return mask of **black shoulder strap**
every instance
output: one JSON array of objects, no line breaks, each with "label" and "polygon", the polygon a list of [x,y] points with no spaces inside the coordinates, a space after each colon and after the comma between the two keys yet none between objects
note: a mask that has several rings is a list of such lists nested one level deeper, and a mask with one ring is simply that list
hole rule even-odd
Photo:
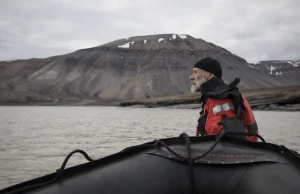
[{"label": "black shoulder strap", "polygon": [[199,114],[202,115],[204,114],[204,107],[207,101],[207,97],[204,95],[202,95],[200,99],[200,103],[203,103],[201,105],[201,109],[202,109]]},{"label": "black shoulder strap", "polygon": [[233,88],[237,86],[240,82],[240,78],[235,78],[235,80],[231,82],[229,86],[231,87],[229,88]]},{"label": "black shoulder strap", "polygon": [[240,115],[244,112],[245,108],[243,99],[242,95],[237,88],[234,88],[234,89],[230,91],[230,95],[232,99],[233,103],[234,106],[238,116],[242,116]]},{"label": "black shoulder strap", "polygon": [[200,99],[200,103],[202,103],[202,109],[204,107],[207,101],[207,97],[204,95],[202,95]]},{"label": "black shoulder strap", "polygon": [[245,109],[244,103],[242,95],[237,87],[237,86],[240,82],[240,78],[235,78],[229,85],[230,91],[229,89],[229,94],[233,102],[233,104],[235,108],[236,112],[238,116],[242,116],[241,115]]}]

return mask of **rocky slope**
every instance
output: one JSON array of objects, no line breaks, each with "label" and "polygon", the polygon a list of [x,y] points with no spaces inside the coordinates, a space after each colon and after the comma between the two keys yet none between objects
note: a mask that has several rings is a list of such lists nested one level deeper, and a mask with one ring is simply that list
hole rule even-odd
[{"label": "rocky slope", "polygon": [[96,47],[79,50],[68,54],[41,59],[36,59],[9,61],[0,62],[0,102],[26,102],[30,101],[43,102],[61,102],[87,100],[104,101],[148,98],[189,93],[190,89],[189,75],[193,64],[198,60],[208,55],[216,58],[222,62],[224,80],[227,82],[231,81],[237,76],[242,78],[240,89],[246,89],[300,84],[300,74],[298,62],[271,62],[265,61],[258,64],[249,64],[243,59],[225,49],[203,40],[194,38],[188,35],[168,34],[139,36],[121,39]]}]

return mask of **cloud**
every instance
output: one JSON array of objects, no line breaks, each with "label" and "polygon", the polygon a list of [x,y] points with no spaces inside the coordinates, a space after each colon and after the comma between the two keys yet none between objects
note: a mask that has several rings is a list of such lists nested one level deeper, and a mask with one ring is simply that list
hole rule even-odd
[{"label": "cloud", "polygon": [[188,0],[184,1],[174,0],[154,0],[150,1],[142,0],[54,0],[50,1],[30,0],[25,1],[9,0],[1,0],[0,5],[0,60],[7,60],[37,57],[41,58],[75,51],[79,49],[101,45],[117,39],[133,36],[166,33],[173,33],[188,34],[196,38],[200,38],[225,48],[234,53],[244,58],[249,62],[255,62],[259,60],[286,59],[300,59],[300,35],[300,10],[300,0],[266,0],[262,1],[256,0],[251,1],[217,0]]}]

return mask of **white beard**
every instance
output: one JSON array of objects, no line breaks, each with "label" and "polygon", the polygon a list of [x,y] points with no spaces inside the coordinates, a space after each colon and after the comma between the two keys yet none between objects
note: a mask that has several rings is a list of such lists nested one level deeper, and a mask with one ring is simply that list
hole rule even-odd
[{"label": "white beard", "polygon": [[196,84],[192,84],[191,87],[191,92],[194,93],[198,92],[199,88]]},{"label": "white beard", "polygon": [[191,92],[193,93],[200,92],[200,86],[207,81],[207,79],[206,81],[203,77],[201,80],[196,81],[196,83],[192,83],[191,88]]}]

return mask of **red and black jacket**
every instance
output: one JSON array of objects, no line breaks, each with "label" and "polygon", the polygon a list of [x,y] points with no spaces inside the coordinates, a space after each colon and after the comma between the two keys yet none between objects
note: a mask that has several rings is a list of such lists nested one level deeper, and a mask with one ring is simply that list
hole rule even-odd
[{"label": "red and black jacket", "polygon": [[[199,135],[203,136],[206,135],[217,135],[224,130],[226,132],[245,132],[258,134],[258,129],[256,121],[254,115],[250,106],[247,100],[241,94],[236,86],[241,81],[237,77],[233,82],[228,85],[224,83],[221,79],[216,78],[212,78],[212,79],[202,84],[200,90],[202,94],[201,100],[202,104],[202,108],[198,122],[196,133],[197,137]],[[259,139],[255,136],[243,136],[239,135],[239,137],[255,142]]]}]

